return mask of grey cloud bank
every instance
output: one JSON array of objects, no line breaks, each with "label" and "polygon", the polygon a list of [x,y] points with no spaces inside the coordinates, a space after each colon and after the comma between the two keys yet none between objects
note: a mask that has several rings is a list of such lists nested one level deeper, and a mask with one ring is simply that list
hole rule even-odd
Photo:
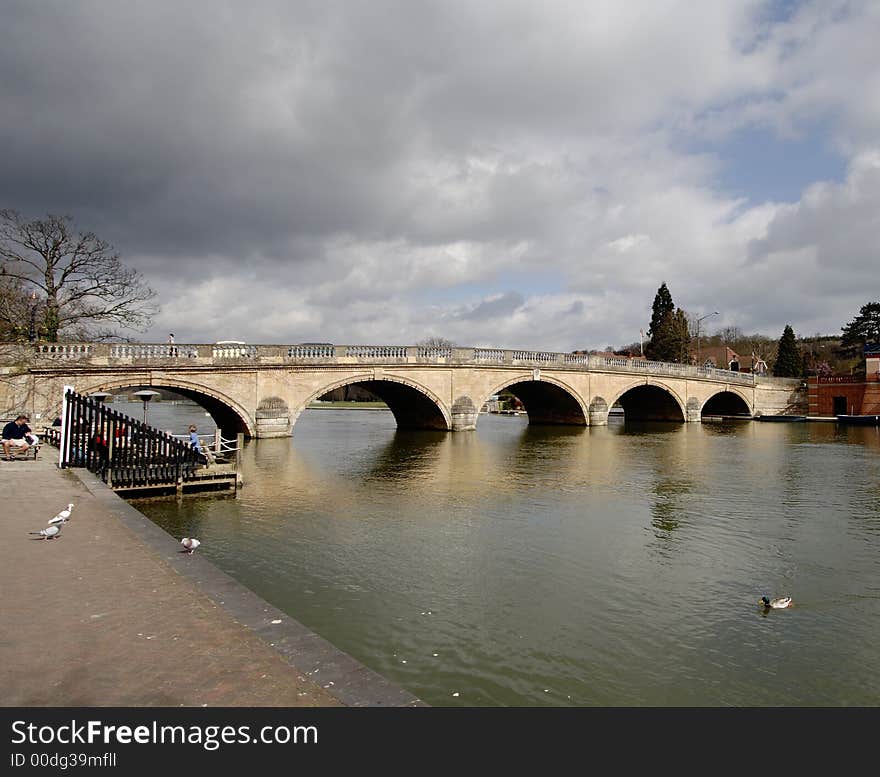
[{"label": "grey cloud bank", "polygon": [[[719,309],[718,324],[777,335],[788,322],[800,333],[835,332],[877,293],[880,96],[880,9],[869,2],[800,3],[783,18],[776,3],[397,3],[367,3],[56,3],[3,2],[0,32],[0,204],[34,216],[64,212],[110,241],[159,293],[162,312],[144,338],[161,341],[173,330],[179,342],[235,338],[266,342],[314,341],[412,343],[434,334],[467,344],[566,350],[633,342],[647,325],[654,291],[665,280],[677,304],[698,314]],[[724,139],[756,126],[791,138],[824,126],[820,140],[850,160],[841,181],[814,181],[795,202],[774,202],[754,190],[746,203],[716,186],[715,170],[738,160],[724,157]],[[692,140],[712,137],[717,156],[682,151]]]}]

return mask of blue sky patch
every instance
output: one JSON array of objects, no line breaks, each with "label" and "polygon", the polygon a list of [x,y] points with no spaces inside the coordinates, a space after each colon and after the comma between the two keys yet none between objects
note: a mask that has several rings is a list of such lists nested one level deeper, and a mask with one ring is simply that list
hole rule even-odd
[{"label": "blue sky patch", "polygon": [[800,199],[803,190],[811,184],[820,181],[843,181],[846,174],[846,159],[829,148],[824,136],[817,132],[811,132],[799,138],[781,138],[769,129],[753,128],[740,131],[723,144],[712,144],[701,147],[698,151],[712,153],[721,159],[721,165],[715,180],[715,185],[729,195],[747,198],[751,206],[768,201],[794,202]]}]

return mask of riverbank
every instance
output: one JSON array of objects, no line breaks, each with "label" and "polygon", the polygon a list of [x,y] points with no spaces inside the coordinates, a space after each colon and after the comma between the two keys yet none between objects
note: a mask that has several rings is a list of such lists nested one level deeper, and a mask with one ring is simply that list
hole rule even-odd
[{"label": "riverbank", "polygon": [[[0,705],[5,706],[244,706],[263,707],[370,706],[419,706],[417,698],[364,666],[236,582],[199,553],[182,554],[179,539],[170,536],[85,470],[58,470],[55,449],[46,445],[36,461],[1,462],[0,495],[7,507],[0,529],[0,587],[4,593],[0,622]],[[58,539],[46,540],[31,534],[71,501],[76,507]]]}]

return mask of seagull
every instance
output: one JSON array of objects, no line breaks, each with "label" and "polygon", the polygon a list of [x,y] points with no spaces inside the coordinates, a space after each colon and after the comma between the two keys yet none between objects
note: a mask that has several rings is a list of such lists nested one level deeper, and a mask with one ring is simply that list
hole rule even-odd
[{"label": "seagull", "polygon": [[197,547],[202,543],[197,539],[184,537],[181,541],[182,546],[183,545],[186,552],[192,554]]},{"label": "seagull", "polygon": [[760,603],[766,608],[779,609],[788,608],[792,603],[792,597],[788,596],[771,599],[765,596],[762,598]]},{"label": "seagull", "polygon": [[45,539],[51,539],[57,537],[61,531],[61,525],[51,525],[46,528],[35,532],[28,532],[32,535],[41,535]]},{"label": "seagull", "polygon": [[62,510],[54,517],[48,521],[49,525],[60,524],[64,523],[70,519],[71,513],[74,506],[72,503],[69,503],[66,509]]}]

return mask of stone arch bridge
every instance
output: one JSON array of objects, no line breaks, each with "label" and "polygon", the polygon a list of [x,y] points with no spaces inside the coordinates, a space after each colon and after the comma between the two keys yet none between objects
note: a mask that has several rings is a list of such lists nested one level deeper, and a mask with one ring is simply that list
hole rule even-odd
[{"label": "stone arch bridge", "polygon": [[275,345],[177,345],[80,343],[30,346],[6,346],[0,360],[0,401],[6,416],[28,411],[37,426],[58,414],[64,384],[80,393],[115,392],[138,387],[164,388],[191,398],[206,408],[220,428],[260,438],[292,435],[296,421],[310,403],[333,389],[354,384],[362,385],[388,403],[399,427],[456,431],[475,430],[481,408],[490,398],[506,388],[523,402],[531,424],[605,425],[611,406],[623,406],[627,419],[698,422],[707,415],[754,416],[758,414],[800,413],[806,401],[800,381],[677,364],[583,354],[477,348],[403,346]]}]

